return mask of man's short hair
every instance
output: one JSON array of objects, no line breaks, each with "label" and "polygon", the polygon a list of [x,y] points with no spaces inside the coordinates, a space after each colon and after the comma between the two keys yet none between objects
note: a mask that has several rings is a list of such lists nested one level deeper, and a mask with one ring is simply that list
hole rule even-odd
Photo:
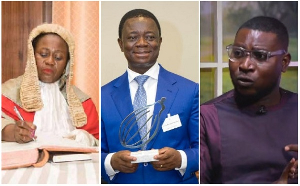
[{"label": "man's short hair", "polygon": [[289,43],[289,37],[288,32],[286,27],[282,22],[277,19],[272,17],[262,16],[257,16],[247,21],[242,25],[241,25],[236,34],[243,28],[247,28],[249,29],[256,30],[264,32],[269,32],[273,33],[277,35],[278,41],[280,41],[283,47],[287,50]]},{"label": "man's short hair", "polygon": [[124,24],[126,21],[127,20],[131,18],[139,17],[143,17],[150,18],[155,22],[159,31],[159,36],[161,36],[161,30],[160,25],[156,17],[150,12],[144,9],[135,9],[133,10],[132,10],[126,13],[122,18],[119,25],[119,38],[123,37],[122,36],[122,31]]}]

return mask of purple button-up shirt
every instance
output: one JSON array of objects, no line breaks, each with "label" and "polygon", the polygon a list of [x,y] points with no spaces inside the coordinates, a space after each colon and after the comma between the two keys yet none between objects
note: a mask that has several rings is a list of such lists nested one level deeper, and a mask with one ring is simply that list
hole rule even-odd
[{"label": "purple button-up shirt", "polygon": [[[237,107],[234,97],[234,91],[231,91],[213,100],[201,105],[200,110],[201,117],[200,120],[201,126],[200,130],[201,134],[200,149],[201,158],[200,165],[200,179],[201,183],[271,183],[279,179],[281,174],[285,167],[294,156],[297,160],[297,152],[285,152],[284,147],[289,144],[298,144],[298,95],[294,93],[281,89],[281,100],[278,105],[271,107],[265,108],[266,112],[258,113],[259,107],[249,107],[241,109]],[[289,181],[297,183],[297,179]]]}]

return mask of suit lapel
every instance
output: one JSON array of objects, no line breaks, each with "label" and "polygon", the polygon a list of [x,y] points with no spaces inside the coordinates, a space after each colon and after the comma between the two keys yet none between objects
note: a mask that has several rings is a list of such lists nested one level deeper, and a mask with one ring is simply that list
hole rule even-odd
[{"label": "suit lapel", "polygon": [[[111,96],[114,103],[114,105],[117,109],[123,121],[132,111],[133,113],[133,108],[131,99],[129,86],[128,79],[128,75],[126,71],[118,80],[115,84],[114,87],[115,89],[112,91]],[[137,125],[136,125],[130,130],[129,135],[126,139],[128,139],[135,134],[135,133],[138,129]],[[132,141],[129,142],[129,144],[132,144],[137,141],[140,140],[140,136],[139,134],[135,136]]]},{"label": "suit lapel", "polygon": [[[157,136],[162,130],[162,125],[168,113],[169,113],[173,103],[177,95],[178,90],[177,86],[173,86],[175,85],[177,81],[176,80],[172,78],[171,73],[167,71],[163,68],[160,65],[160,70],[158,80],[157,90],[156,97],[156,101],[160,100],[163,97],[167,98],[166,99],[164,103],[165,107],[165,109],[161,114],[159,121],[159,126],[158,131],[156,135],[149,143],[146,149],[150,149],[157,138]],[[159,112],[161,108],[161,104],[156,104],[154,108],[153,116],[157,115],[157,118]],[[152,135],[155,130],[156,127],[153,127],[150,133],[150,137]]]}]

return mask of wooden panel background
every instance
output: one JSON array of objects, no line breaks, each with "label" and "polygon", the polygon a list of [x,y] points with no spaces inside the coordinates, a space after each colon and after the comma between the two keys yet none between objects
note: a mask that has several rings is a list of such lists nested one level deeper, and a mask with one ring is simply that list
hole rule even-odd
[{"label": "wooden panel background", "polygon": [[22,1],[2,1],[2,83],[8,80],[8,79],[15,78],[23,74],[26,66],[27,50],[27,42],[29,34],[34,27],[45,22],[52,23],[52,2],[50,1],[45,2],[39,1],[24,2]]}]

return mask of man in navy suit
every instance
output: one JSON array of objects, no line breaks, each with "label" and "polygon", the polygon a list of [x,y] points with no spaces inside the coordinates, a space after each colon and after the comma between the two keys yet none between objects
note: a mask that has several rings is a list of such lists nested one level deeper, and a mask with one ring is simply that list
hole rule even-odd
[{"label": "man in navy suit", "polygon": [[[101,175],[104,180],[109,183],[199,183],[195,173],[199,168],[199,88],[198,84],[166,70],[161,65],[157,63],[160,47],[162,41],[160,25],[156,17],[149,11],[142,9],[135,9],[126,13],[120,21],[118,43],[128,62],[128,67],[126,72],[122,75],[101,88]],[[120,125],[127,115],[133,111],[133,101],[138,88],[138,84],[135,80],[135,76],[146,75],[149,77],[143,85],[147,96],[147,104],[152,104],[163,97],[167,97],[164,103],[166,109],[161,113],[157,135],[148,143],[145,150],[158,149],[158,154],[154,156],[155,161],[140,163],[131,163],[137,159],[131,152],[142,150],[138,149],[127,148],[121,145],[119,137],[119,131]],[[161,129],[164,122],[169,120],[165,118],[173,118],[175,122],[170,124],[170,128],[166,130]],[[147,115],[157,115],[161,108],[158,103]],[[151,128],[151,122],[148,122],[147,128]],[[139,134],[134,140],[140,140]],[[137,129],[136,125],[132,130]],[[154,133],[151,130],[150,136]]]}]

